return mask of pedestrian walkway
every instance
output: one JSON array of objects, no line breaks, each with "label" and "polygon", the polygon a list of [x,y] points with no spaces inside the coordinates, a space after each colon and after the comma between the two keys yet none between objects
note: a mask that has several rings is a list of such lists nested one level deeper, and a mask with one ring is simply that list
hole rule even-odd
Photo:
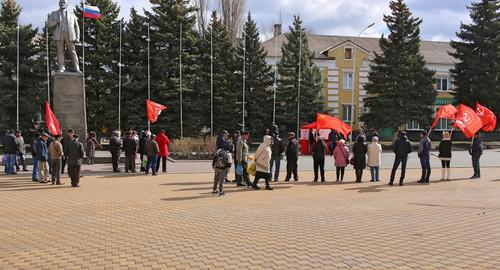
[{"label": "pedestrian walkway", "polygon": [[[0,269],[496,269],[500,263],[500,168],[484,168],[482,180],[470,180],[462,179],[471,174],[470,169],[455,169],[453,182],[440,182],[435,180],[429,185],[418,185],[414,182],[419,176],[420,170],[409,170],[409,179],[413,180],[403,187],[390,187],[386,185],[389,172],[382,170],[382,183],[336,184],[330,181],[324,184],[311,184],[312,172],[301,172],[301,182],[288,184],[274,184],[275,191],[255,191],[227,186],[227,196],[220,198],[211,196],[212,174],[172,174],[146,177],[142,175],[86,173],[79,189],[32,183],[27,175],[0,176]],[[346,181],[352,181],[354,175],[350,170],[346,176]],[[327,180],[333,179],[333,172],[328,172]]]}]

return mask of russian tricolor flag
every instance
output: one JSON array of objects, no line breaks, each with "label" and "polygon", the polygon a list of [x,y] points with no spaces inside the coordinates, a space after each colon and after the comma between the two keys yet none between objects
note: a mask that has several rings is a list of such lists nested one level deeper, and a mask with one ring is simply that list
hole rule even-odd
[{"label": "russian tricolor flag", "polygon": [[97,20],[101,18],[101,16],[99,8],[96,6],[84,5],[83,14],[84,17],[86,18],[97,19]]}]

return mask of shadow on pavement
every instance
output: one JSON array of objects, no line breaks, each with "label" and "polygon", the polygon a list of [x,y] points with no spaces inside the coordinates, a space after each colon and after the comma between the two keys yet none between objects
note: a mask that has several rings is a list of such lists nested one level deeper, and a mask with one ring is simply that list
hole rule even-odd
[{"label": "shadow on pavement", "polygon": [[[205,192],[195,196],[166,198],[160,200],[168,202],[186,201],[201,199],[214,198],[218,198],[220,197],[213,196],[211,192]],[[230,190],[225,190],[226,195],[232,194],[232,193],[253,192],[272,192],[270,191],[261,190],[245,189],[228,189]],[[290,186],[275,186],[274,189],[277,190],[284,189],[288,189],[292,187]],[[206,188],[202,190],[210,190],[210,188]]]},{"label": "shadow on pavement", "polygon": [[349,191],[356,191],[356,189],[359,193],[376,192],[381,192],[387,190],[387,188],[390,186],[384,185],[373,185],[373,186],[354,188],[348,188],[344,190]]},{"label": "shadow on pavement", "polygon": [[71,186],[70,185],[52,186],[53,185],[44,186],[44,184],[39,184],[38,187],[28,188],[20,188],[10,189],[0,190],[0,192],[10,192],[25,191],[44,190],[63,189],[71,188]]}]

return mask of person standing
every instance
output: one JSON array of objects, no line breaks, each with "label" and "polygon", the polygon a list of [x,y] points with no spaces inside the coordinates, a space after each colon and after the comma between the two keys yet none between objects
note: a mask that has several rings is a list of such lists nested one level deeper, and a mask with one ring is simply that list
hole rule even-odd
[{"label": "person standing", "polygon": [[113,172],[116,173],[120,172],[119,166],[119,162],[120,154],[122,146],[122,141],[120,137],[120,131],[115,131],[112,133],[112,137],[110,140],[109,145],[110,151],[112,158],[112,162]]},{"label": "person standing", "polygon": [[139,141],[139,150],[140,158],[141,162],[140,169],[141,172],[145,172],[144,156],[148,157],[147,156],[146,151],[146,145],[148,138],[146,135],[146,131],[141,131],[141,135]]},{"label": "person standing", "polygon": [[412,152],[412,147],[410,142],[407,136],[406,137],[406,132],[401,132],[399,138],[394,142],[393,147],[393,151],[395,154],[395,159],[391,173],[391,177],[390,180],[389,185],[393,185],[394,180],[396,175],[396,172],[400,164],[402,166],[401,170],[401,174],[399,184],[399,185],[403,187],[406,174],[406,168],[408,159],[408,155]]},{"label": "person standing", "polygon": [[379,143],[379,139],[378,136],[372,136],[371,140],[373,141],[368,145],[368,167],[370,168],[371,176],[371,182],[379,182],[380,180],[380,171],[381,161],[382,147]]},{"label": "person standing", "polygon": [[416,183],[426,184],[424,183],[429,183],[430,179],[431,171],[430,158],[431,142],[428,136],[428,134],[425,130],[420,132],[420,136],[421,140],[420,139],[418,154],[420,161],[422,169],[422,174],[421,179]]},{"label": "person standing", "polygon": [[483,143],[478,133],[473,136],[473,142],[469,150],[469,154],[470,154],[472,158],[472,162],[474,173],[474,175],[469,179],[477,179],[481,178],[480,167],[480,159],[483,153]]},{"label": "person standing", "polygon": [[89,165],[93,165],[94,163],[95,154],[96,150],[100,145],[97,140],[96,137],[96,133],[92,131],[92,133],[91,131],[87,140],[86,148],[87,164]]},{"label": "person standing", "polygon": [[350,153],[349,149],[346,145],[346,141],[342,139],[340,139],[336,147],[333,152],[334,152],[334,156],[336,171],[336,182],[343,182],[345,171],[345,169],[349,163],[349,157]]},{"label": "person standing", "polygon": [[252,187],[255,189],[261,189],[257,186],[260,179],[265,179],[266,186],[266,190],[274,190],[270,185],[271,178],[270,169],[270,163],[272,152],[271,148],[272,142],[272,136],[265,135],[262,144],[260,144],[255,154],[256,172],[255,178]]},{"label": "person standing", "polygon": [[238,178],[236,179],[240,182],[237,182],[237,186],[246,186],[241,181],[245,181],[247,187],[251,186],[250,180],[247,172],[248,164],[249,148],[248,141],[250,137],[250,133],[246,131],[241,132],[241,136],[236,143],[235,160],[237,163],[241,165],[243,170],[243,174]]},{"label": "person standing", "polygon": [[235,131],[233,138],[233,152],[235,172],[235,180],[234,180],[237,184],[238,187],[238,183],[242,183],[241,182],[242,175],[239,175],[236,169],[241,163],[237,160],[236,156],[238,151],[238,143],[241,139],[241,134],[239,130]]},{"label": "person standing", "polygon": [[37,149],[36,150],[36,159],[38,160],[39,174],[39,183],[43,184],[48,182],[49,173],[48,164],[48,151],[46,141],[47,143],[48,137],[49,137],[47,133],[41,133],[41,138],[36,144]]},{"label": "person standing", "polygon": [[224,190],[224,184],[227,177],[228,172],[231,165],[230,158],[231,160],[231,156],[227,150],[228,149],[218,149],[213,158],[212,166],[214,170],[214,179],[213,190],[212,194],[221,196],[225,195]]},{"label": "person standing", "polygon": [[24,139],[21,131],[17,130],[15,133],[17,148],[18,146],[18,158],[19,162],[17,165],[17,171],[20,171],[22,165],[23,171],[28,171],[26,161],[26,157],[25,159],[26,153],[26,148]]},{"label": "person standing", "polygon": [[438,156],[441,161],[442,165],[442,176],[441,180],[444,181],[449,181],[451,177],[451,170],[452,148],[452,143],[451,136],[449,132],[443,132],[442,137],[442,142],[441,140],[438,150],[439,148],[439,156]]},{"label": "person standing", "polygon": [[286,151],[287,167],[287,174],[285,180],[285,182],[289,182],[293,173],[294,180],[297,181],[299,180],[298,175],[298,160],[299,148],[297,139],[295,137],[295,133],[291,132],[289,132],[288,137],[288,143]]},{"label": "person standing", "polygon": [[5,136],[3,141],[4,147],[4,153],[6,156],[6,173],[9,174],[17,174],[16,167],[16,161],[18,153],[18,146],[16,138],[13,131],[9,130]]},{"label": "person standing", "polygon": [[157,136],[156,137],[156,143],[157,141],[159,147],[159,151],[158,158],[156,166],[156,170],[158,173],[160,166],[160,161],[161,159],[162,168],[162,172],[165,173],[167,172],[167,161],[169,154],[169,150],[170,140],[167,135],[165,131],[166,130],[161,130]]},{"label": "person standing", "polygon": [[31,146],[31,153],[33,162],[32,179],[33,182],[37,182],[39,181],[38,177],[39,169],[38,165],[38,161],[36,157],[36,150],[38,141],[41,140],[41,134],[38,132],[36,132],[33,138],[33,140]]},{"label": "person standing", "polygon": [[367,147],[365,143],[366,137],[360,133],[361,134],[357,136],[356,142],[353,146],[354,165],[356,176],[356,183],[360,183],[362,182],[363,172],[366,168],[367,163],[366,161]]},{"label": "person standing", "polygon": [[132,131],[131,133],[130,131],[126,133],[126,137],[123,141],[123,150],[125,153],[125,173],[131,172],[134,173],[136,172],[136,166],[135,162],[138,148],[137,142],[133,137]]},{"label": "person standing", "polygon": [[230,133],[226,130],[222,130],[218,137],[217,136],[216,145],[217,150],[220,149],[227,149],[227,142],[229,134]]},{"label": "person standing", "polygon": [[49,152],[51,157],[52,169],[51,173],[52,177],[52,184],[61,185],[62,185],[61,180],[60,182],[61,174],[61,166],[62,164],[61,159],[64,155],[63,151],[63,147],[60,141],[61,141],[61,136],[62,135],[58,134],[54,136],[54,142],[49,145]]},{"label": "person standing", "polygon": [[328,137],[329,145],[329,150],[330,156],[333,156],[333,153],[336,147],[338,139],[338,135],[336,131],[332,129],[331,130]]},{"label": "person standing", "polygon": [[151,168],[153,176],[157,175],[157,168],[156,164],[157,162],[158,154],[160,151],[158,144],[156,141],[156,135],[150,134],[146,134],[148,135],[148,139],[146,143],[145,149],[147,157],[147,163],[145,169],[145,174],[148,175],[149,173],[149,169]]},{"label": "person standing", "polygon": [[316,139],[316,135],[313,131],[313,129],[310,129],[308,134],[309,150],[309,154],[312,154],[312,150],[314,143],[315,145]]},{"label": "person standing", "polygon": [[66,167],[67,155],[68,151],[67,148],[69,145],[69,144],[73,139],[73,137],[75,133],[73,129],[68,129],[66,132],[66,136],[63,138],[61,142],[63,146],[63,151],[65,154],[66,155],[62,157],[62,159],[61,174],[64,174],[65,168]]},{"label": "person standing", "polygon": [[68,151],[67,155],[68,159],[67,161],[68,165],[68,171],[71,179],[71,183],[72,187],[79,187],[80,173],[84,155],[84,145],[80,142],[77,134],[74,134],[72,140],[68,144]]},{"label": "person standing", "polygon": [[271,147],[272,153],[270,165],[270,169],[271,177],[272,179],[273,173],[273,168],[275,164],[274,181],[274,182],[278,182],[279,178],[281,164],[281,160],[284,152],[284,144],[282,140],[279,135],[279,132],[276,130],[273,137],[273,143]]},{"label": "person standing", "polygon": [[317,136],[316,138],[317,142],[313,145],[312,149],[312,153],[314,169],[314,178],[313,182],[317,182],[318,180],[318,168],[321,174],[321,182],[325,182],[325,174],[324,170],[326,151],[327,146],[326,145],[321,136]]}]

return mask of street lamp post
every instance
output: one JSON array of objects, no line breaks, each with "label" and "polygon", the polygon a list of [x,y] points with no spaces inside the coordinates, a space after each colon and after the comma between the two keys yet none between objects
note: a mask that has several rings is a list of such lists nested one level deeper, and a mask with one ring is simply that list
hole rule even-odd
[{"label": "street lamp post", "polygon": [[[354,125],[355,117],[355,104],[356,106],[355,100],[356,80],[356,65],[357,61],[356,54],[356,48],[354,48],[353,57],[353,72],[352,81],[353,79],[352,86],[352,91],[351,116],[351,123],[352,127]],[[366,27],[361,31],[360,32],[357,37],[359,38],[362,34],[363,32],[372,27],[376,24],[372,23]],[[352,144],[353,140],[353,132],[351,132],[350,137],[350,141]],[[359,82],[358,85],[358,91],[359,89]],[[359,96],[359,90],[358,92],[358,98]]]}]

